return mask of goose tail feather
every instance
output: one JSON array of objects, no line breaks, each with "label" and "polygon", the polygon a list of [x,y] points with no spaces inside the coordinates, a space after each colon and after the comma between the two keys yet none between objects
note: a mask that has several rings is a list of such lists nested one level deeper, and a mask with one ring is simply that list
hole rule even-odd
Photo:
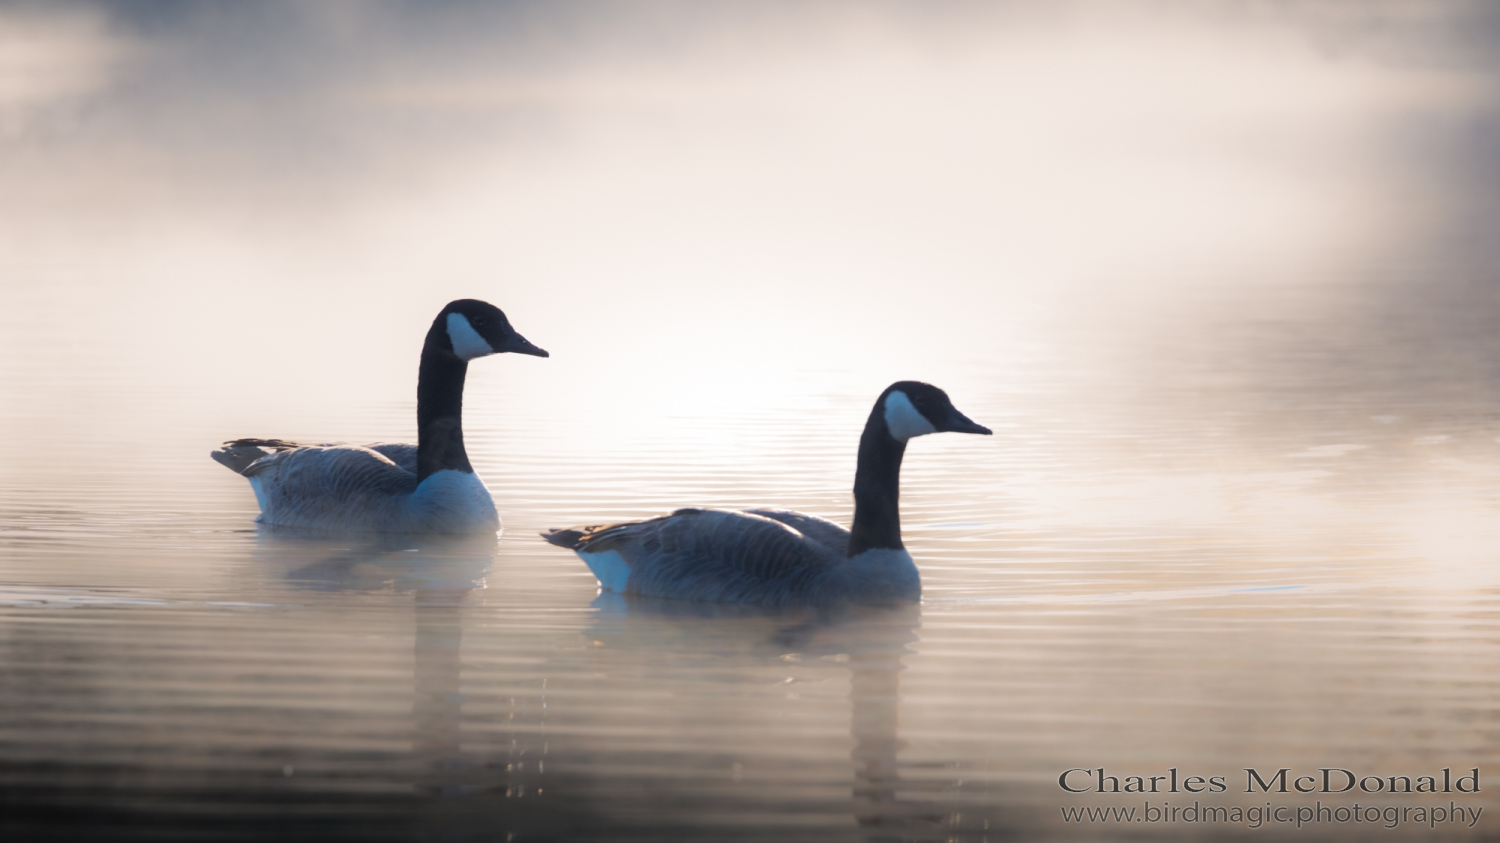
[{"label": "goose tail feather", "polygon": [[276,439],[243,438],[224,442],[220,448],[210,453],[211,458],[235,472],[243,475],[252,464],[267,454],[299,447],[297,443]]},{"label": "goose tail feather", "polygon": [[583,544],[583,540],[590,531],[586,528],[582,529],[568,528],[555,528],[540,534],[542,538],[551,544],[568,549],[577,549]]}]

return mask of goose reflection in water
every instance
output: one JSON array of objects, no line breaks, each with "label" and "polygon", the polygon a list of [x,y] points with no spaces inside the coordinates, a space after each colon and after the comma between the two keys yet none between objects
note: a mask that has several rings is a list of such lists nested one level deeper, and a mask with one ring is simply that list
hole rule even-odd
[{"label": "goose reflection in water", "polygon": [[899,737],[900,677],[920,626],[921,608],[916,604],[812,610],[791,615],[750,606],[622,595],[605,591],[592,602],[600,620],[588,633],[595,641],[607,647],[648,647],[640,633],[659,634],[661,629],[631,629],[631,618],[650,618],[689,625],[693,619],[779,619],[784,621],[768,635],[764,626],[734,627],[716,626],[706,637],[696,625],[672,637],[676,644],[712,650],[718,656],[747,651],[766,659],[778,657],[814,658],[845,657],[850,671],[850,732],[855,742],[850,754],[853,768],[851,815],[870,842],[927,839],[940,828],[945,815],[922,803],[903,800],[902,764],[897,757],[904,744]]},{"label": "goose reflection in water", "polygon": [[460,690],[464,607],[471,592],[484,587],[497,550],[498,538],[492,534],[471,537],[372,535],[342,540],[271,526],[261,526],[256,557],[283,570],[280,576],[294,588],[323,592],[387,592],[412,594],[415,624],[413,681],[414,755],[419,769],[412,784],[418,792],[442,796],[462,795],[483,788],[480,772],[461,753],[462,694]]}]

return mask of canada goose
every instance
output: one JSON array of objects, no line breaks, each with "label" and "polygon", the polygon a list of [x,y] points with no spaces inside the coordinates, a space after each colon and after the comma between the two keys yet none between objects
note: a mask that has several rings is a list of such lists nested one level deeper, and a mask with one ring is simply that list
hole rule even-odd
[{"label": "canada goose", "polygon": [[889,386],[878,398],[861,435],[854,488],[855,508],[852,531],[815,516],[777,510],[728,511],[697,508],[680,509],[668,515],[637,522],[553,530],[541,535],[550,543],[576,551],[607,591],[650,596],[776,606],[919,599],[921,592],[919,573],[901,540],[899,520],[899,471],[908,439],[935,432],[992,433],[959,412],[942,389],[922,382],[902,381]]},{"label": "canada goose", "polygon": [[463,391],[468,361],[491,354],[512,352],[542,357],[550,356],[516,332],[500,309],[477,299],[451,301],[437,316],[428,332],[421,354],[417,392],[418,444],[302,444],[274,439],[241,439],[230,441],[210,454],[215,460],[249,479],[261,509],[260,523],[322,530],[415,533],[472,533],[498,530],[500,523],[490,494],[473,470],[465,451],[461,423]]}]

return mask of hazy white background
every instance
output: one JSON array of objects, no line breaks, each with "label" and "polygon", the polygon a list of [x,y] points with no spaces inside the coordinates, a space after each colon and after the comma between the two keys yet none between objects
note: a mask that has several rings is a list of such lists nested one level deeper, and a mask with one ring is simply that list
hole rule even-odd
[{"label": "hazy white background", "polygon": [[[118,377],[151,383],[179,413],[198,400],[250,426],[268,391],[314,386],[325,400],[375,393],[404,398],[419,330],[444,300],[462,295],[491,298],[556,358],[504,376],[537,379],[562,424],[589,408],[623,425],[680,404],[727,413],[766,402],[790,368],[845,369],[865,393],[903,376],[955,384],[957,361],[982,361],[988,378],[1025,379],[1029,354],[1072,356],[1069,345],[1145,316],[1151,332],[1175,335],[1204,321],[1193,300],[1379,275],[1487,200],[1493,177],[1495,69],[1485,37],[1496,21],[1482,3],[640,4],[124,3],[0,6],[0,248],[5,256],[4,296],[45,301],[64,343],[92,333]],[[1080,365],[1136,379],[1115,348]],[[128,424],[143,406],[110,407]]]},{"label": "hazy white background", "polygon": [[[371,406],[409,413],[416,348],[430,316],[451,297],[491,299],[554,358],[475,366],[469,404],[489,414],[470,427],[545,428],[541,451],[564,460],[663,446],[677,465],[774,461],[762,441],[708,430],[762,412],[839,432],[859,424],[867,398],[896,378],[924,378],[965,396],[994,395],[989,423],[1017,422],[1055,458],[1097,454],[1128,428],[1220,438],[1154,466],[1151,442],[1125,454],[1149,486],[1161,471],[1283,470],[1286,453],[1350,443],[1327,415],[1351,403],[1411,424],[1496,395],[1492,285],[1498,18],[1484,3],[796,3],[226,4],[122,2],[0,5],[0,271],[7,469],[43,482],[68,470],[35,436],[42,428],[124,471],[206,471],[202,450],[228,436],[402,439],[411,427],[372,423]],[[1061,493],[1052,509],[1082,527],[1099,515],[1133,519],[1161,498],[1130,487],[1105,504]],[[1200,511],[1211,477],[1168,492],[1185,508],[1156,512],[1169,521],[1224,515],[1224,505]],[[976,473],[1008,476],[1034,501],[1055,493],[992,461]],[[1289,442],[1256,439],[1266,429],[1291,430]]]}]

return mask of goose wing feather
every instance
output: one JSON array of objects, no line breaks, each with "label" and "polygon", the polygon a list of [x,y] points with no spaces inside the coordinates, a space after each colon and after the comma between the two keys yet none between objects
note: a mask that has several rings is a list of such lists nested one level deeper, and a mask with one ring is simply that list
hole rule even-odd
[{"label": "goose wing feather", "polygon": [[262,521],[290,526],[336,526],[362,528],[380,524],[392,514],[388,510],[405,495],[410,495],[417,486],[416,476],[379,451],[355,445],[305,445],[276,450],[254,461],[243,472],[256,486],[262,498]]},{"label": "goose wing feather", "polygon": [[777,521],[799,532],[809,540],[820,544],[840,558],[846,557],[847,553],[850,531],[835,523],[822,518],[789,510],[753,509],[746,512]]},{"label": "goose wing feather", "polygon": [[800,594],[814,593],[809,584],[836,568],[841,558],[788,524],[759,514],[695,508],[678,510],[662,518],[592,529],[581,536],[574,548],[583,553],[616,551],[630,567],[628,592],[653,596],[726,602],[789,603]]},{"label": "goose wing feather", "polygon": [[416,445],[397,443],[373,443],[365,447],[386,457],[402,469],[416,475],[418,470],[417,456],[418,450]]}]

